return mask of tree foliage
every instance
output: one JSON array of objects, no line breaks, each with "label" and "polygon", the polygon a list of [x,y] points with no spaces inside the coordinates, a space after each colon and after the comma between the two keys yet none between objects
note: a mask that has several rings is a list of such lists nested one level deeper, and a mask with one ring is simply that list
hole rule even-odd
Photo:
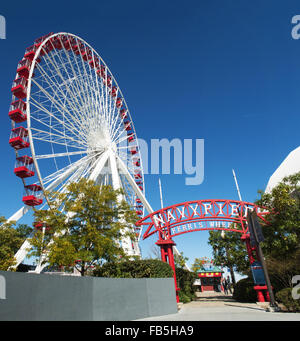
[{"label": "tree foliage", "polygon": [[67,188],[66,193],[50,193],[50,200],[51,210],[40,210],[35,212],[35,217],[36,221],[42,222],[46,228],[45,231],[38,231],[31,240],[33,246],[32,255],[39,257],[42,255],[47,255],[45,261],[51,266],[56,266],[75,267],[80,272],[82,276],[86,274],[86,271],[96,264],[100,264],[104,261],[113,262],[122,257],[126,259],[126,255],[120,244],[120,240],[127,237],[134,241],[136,236],[132,232],[132,227],[137,220],[136,214],[124,200],[120,200],[123,194],[121,190],[114,191],[111,186],[100,186],[89,180],[82,179],[77,183],[71,183]]},{"label": "tree foliage", "polygon": [[183,268],[181,269],[185,268],[186,263],[189,259],[188,257],[184,256],[183,252],[182,251],[179,255],[174,253],[174,263],[176,268]]},{"label": "tree foliage", "polygon": [[27,237],[31,234],[32,230],[28,225],[24,224],[20,224],[16,226],[16,224],[14,221],[8,222],[6,221],[5,217],[1,216],[0,219],[0,269],[5,271],[9,269],[14,270],[14,266],[16,265],[16,260],[14,256],[20,247]]},{"label": "tree foliage", "polygon": [[204,266],[207,262],[208,264],[209,259],[206,257],[199,257],[201,258],[196,258],[195,257],[194,262],[192,266],[192,271],[194,272],[198,272],[202,270],[204,270]]},{"label": "tree foliage", "polygon": [[263,227],[263,232],[265,239],[262,245],[265,254],[275,259],[283,259],[295,253],[300,246],[300,172],[284,178],[276,187],[272,189],[271,193],[267,193],[259,192],[261,196],[257,203],[259,205],[266,207],[270,213],[267,218],[270,224]]},{"label": "tree foliage", "polygon": [[99,277],[122,278],[160,278],[173,277],[173,271],[169,264],[160,260],[156,259],[147,259],[145,260],[141,260],[112,262],[108,262],[96,268],[93,272],[94,276]]},{"label": "tree foliage", "polygon": [[226,232],[223,238],[220,231],[209,231],[209,243],[212,247],[213,251],[214,264],[231,269],[240,273],[246,274],[249,270],[249,262],[247,253],[244,242],[241,239],[241,234],[236,232]]}]

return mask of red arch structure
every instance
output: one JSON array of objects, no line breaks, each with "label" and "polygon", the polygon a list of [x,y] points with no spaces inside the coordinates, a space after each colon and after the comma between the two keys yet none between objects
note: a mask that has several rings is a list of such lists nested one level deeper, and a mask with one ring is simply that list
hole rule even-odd
[{"label": "red arch structure", "polygon": [[[241,239],[245,242],[249,258],[250,264],[255,263],[254,251],[258,259],[256,247],[252,247],[250,243],[250,237],[247,225],[247,215],[249,211],[256,211],[257,215],[264,223],[268,224],[267,217],[269,213],[265,208],[252,203],[240,201],[219,199],[213,199],[209,200],[200,200],[184,202],[166,207],[156,211],[146,216],[136,223],[137,227],[144,229],[143,240],[157,233],[159,238],[156,244],[161,248],[161,260],[168,262],[173,269],[177,301],[179,301],[178,292],[180,290],[177,286],[173,250],[174,242],[172,238],[187,233],[206,230],[220,230],[236,232],[241,234]],[[267,293],[266,288],[260,287],[255,287],[257,291],[259,301],[263,301],[262,289]]]}]

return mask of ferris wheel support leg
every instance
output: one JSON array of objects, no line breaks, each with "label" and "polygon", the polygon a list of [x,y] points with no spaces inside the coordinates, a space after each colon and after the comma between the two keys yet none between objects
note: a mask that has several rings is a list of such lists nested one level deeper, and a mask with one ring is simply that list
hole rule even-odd
[{"label": "ferris wheel support leg", "polygon": [[10,217],[7,221],[7,222],[16,221],[17,221],[23,217],[31,208],[30,206],[24,206],[20,209]]},{"label": "ferris wheel support leg", "polygon": [[[119,175],[115,154],[111,151],[109,157],[112,180],[114,190],[122,189],[122,187]],[[127,237],[123,236],[121,240],[122,246],[122,247],[127,255],[132,256],[140,256],[140,250],[137,242],[132,241],[129,237]],[[123,199],[123,195],[118,198],[118,201],[121,201]],[[129,231],[129,229],[126,230]]]},{"label": "ferris wheel support leg", "polygon": [[[30,249],[31,245],[28,240],[27,238],[15,255],[16,264],[13,266],[9,268],[9,270],[16,269],[17,267],[23,260],[26,256],[28,252],[28,249]],[[7,220],[7,222],[16,221],[17,221],[23,217],[31,208],[30,206],[24,206],[20,209]]]},{"label": "ferris wheel support leg", "polygon": [[32,247],[28,239],[26,239],[20,248],[15,255],[16,264],[8,269],[11,269],[9,270],[16,269],[19,264],[23,261],[31,248]]},{"label": "ferris wheel support leg", "polygon": [[96,180],[100,174],[105,165],[105,164],[108,159],[109,155],[108,151],[107,151],[103,153],[99,159],[94,169],[91,173],[89,177],[90,180],[96,181]]}]

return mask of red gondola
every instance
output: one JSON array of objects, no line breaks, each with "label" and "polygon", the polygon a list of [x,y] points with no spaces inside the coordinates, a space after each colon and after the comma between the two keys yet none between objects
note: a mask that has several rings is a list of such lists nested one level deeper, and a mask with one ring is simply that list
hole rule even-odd
[{"label": "red gondola", "polygon": [[22,76],[14,80],[11,90],[14,96],[20,99],[22,99],[26,97],[27,95],[27,81],[25,77]]},{"label": "red gondola", "polygon": [[93,68],[99,68],[99,61],[97,57],[94,57],[89,63],[89,65]]},{"label": "red gondola", "polygon": [[87,61],[91,59],[92,59],[92,51],[88,48],[87,47],[82,49],[81,50],[81,55],[84,60]]},{"label": "red gondola", "polygon": [[44,45],[43,49],[44,48],[46,53],[50,53],[54,48],[54,46],[52,42],[52,39],[51,39]]},{"label": "red gondola", "polygon": [[35,53],[37,49],[36,45],[32,45],[32,46],[27,47],[25,51],[24,58],[28,59],[32,61],[34,59]]},{"label": "red gondola", "polygon": [[72,37],[62,36],[61,39],[65,49],[68,51],[71,49],[72,45],[75,45],[76,43],[74,38]]},{"label": "red gondola", "polygon": [[140,160],[138,159],[133,162],[135,166],[139,167],[140,165]]},{"label": "red gondola", "polygon": [[47,224],[41,221],[36,221],[38,222],[34,222],[33,225],[36,230],[43,230],[44,227],[45,229],[46,230],[50,230],[50,226]]},{"label": "red gondola", "polygon": [[106,76],[108,77],[104,80],[104,84],[108,86],[109,87],[111,87],[112,83],[112,81],[111,76]]},{"label": "red gondola", "polygon": [[116,107],[119,108],[122,106],[123,99],[121,98],[117,98],[116,103]]},{"label": "red gondola", "polygon": [[24,195],[22,201],[23,199],[24,204],[28,205],[29,206],[36,206],[42,204],[43,200],[41,197],[41,190],[42,190],[41,186],[36,184],[31,184],[33,185],[29,185],[25,186],[25,188],[26,194]]},{"label": "red gondola", "polygon": [[101,65],[99,69],[97,70],[97,74],[101,76],[102,78],[106,78],[106,69],[104,65]]},{"label": "red gondola", "polygon": [[9,111],[9,115],[10,119],[17,123],[20,123],[26,121],[27,117],[25,111],[26,113],[26,104],[23,100],[19,99],[11,103]]},{"label": "red gondola", "polygon": [[54,36],[56,37],[51,38],[52,43],[55,49],[61,50],[63,47],[63,43],[59,36]]},{"label": "red gondola", "polygon": [[143,215],[143,212],[141,210],[137,210],[136,212],[139,216]]},{"label": "red gondola", "polygon": [[142,177],[140,173],[138,173],[134,175],[135,179],[141,179]]},{"label": "red gondola", "polygon": [[116,97],[117,93],[118,90],[116,86],[113,86],[111,91],[111,95],[112,97]]},{"label": "red gondola", "polygon": [[19,63],[17,67],[17,71],[18,75],[26,78],[27,80],[29,75],[31,65],[31,61],[29,59],[23,58]]},{"label": "red gondola", "polygon": [[27,129],[21,126],[11,130],[11,135],[9,140],[9,144],[15,149],[18,150],[29,147],[28,137],[28,133]]},{"label": "red gondola", "polygon": [[138,148],[134,147],[130,149],[131,154],[133,155],[137,153],[137,149]]},{"label": "red gondola", "polygon": [[36,39],[34,42],[35,42],[35,46],[38,47],[39,47],[44,40],[50,36],[53,35],[53,32],[51,32],[41,37]]},{"label": "red gondola", "polygon": [[34,176],[33,165],[33,159],[30,157],[26,155],[22,156],[21,156],[16,159],[16,164],[14,170],[15,175],[21,178],[25,178]]},{"label": "red gondola", "polygon": [[76,55],[79,55],[82,48],[83,50],[84,46],[82,43],[81,43],[75,40],[75,42],[72,46],[72,49]]},{"label": "red gondola", "polygon": [[132,130],[131,129],[130,121],[126,121],[124,122],[125,128],[125,130],[130,131],[128,130]]},{"label": "red gondola", "polygon": [[123,108],[123,109],[120,110],[120,115],[122,119],[126,118],[127,116],[127,110]]},{"label": "red gondola", "polygon": [[128,142],[132,142],[134,139],[134,134],[132,133],[128,133],[127,140],[128,138]]}]

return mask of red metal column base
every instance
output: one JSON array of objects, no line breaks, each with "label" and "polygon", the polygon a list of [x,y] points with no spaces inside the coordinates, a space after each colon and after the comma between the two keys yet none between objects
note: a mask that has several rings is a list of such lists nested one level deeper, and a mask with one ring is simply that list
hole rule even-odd
[{"label": "red metal column base", "polygon": [[264,296],[261,290],[257,290],[257,296],[258,302],[265,302]]},{"label": "red metal column base", "polygon": [[[254,286],[254,290],[258,291],[257,292],[258,302],[266,302],[264,301],[270,302],[270,298],[267,286],[266,285],[262,286],[256,285],[258,286]],[[265,293],[265,297],[264,295]],[[266,297],[266,301],[265,299]]]},{"label": "red metal column base", "polygon": [[180,288],[178,288],[177,284],[175,267],[174,258],[172,247],[176,245],[172,239],[163,240],[161,239],[156,242],[156,245],[160,246],[161,250],[162,261],[167,262],[168,259],[168,264],[172,267],[173,271],[174,285],[175,283],[176,299],[177,303],[179,303],[179,294]]}]

